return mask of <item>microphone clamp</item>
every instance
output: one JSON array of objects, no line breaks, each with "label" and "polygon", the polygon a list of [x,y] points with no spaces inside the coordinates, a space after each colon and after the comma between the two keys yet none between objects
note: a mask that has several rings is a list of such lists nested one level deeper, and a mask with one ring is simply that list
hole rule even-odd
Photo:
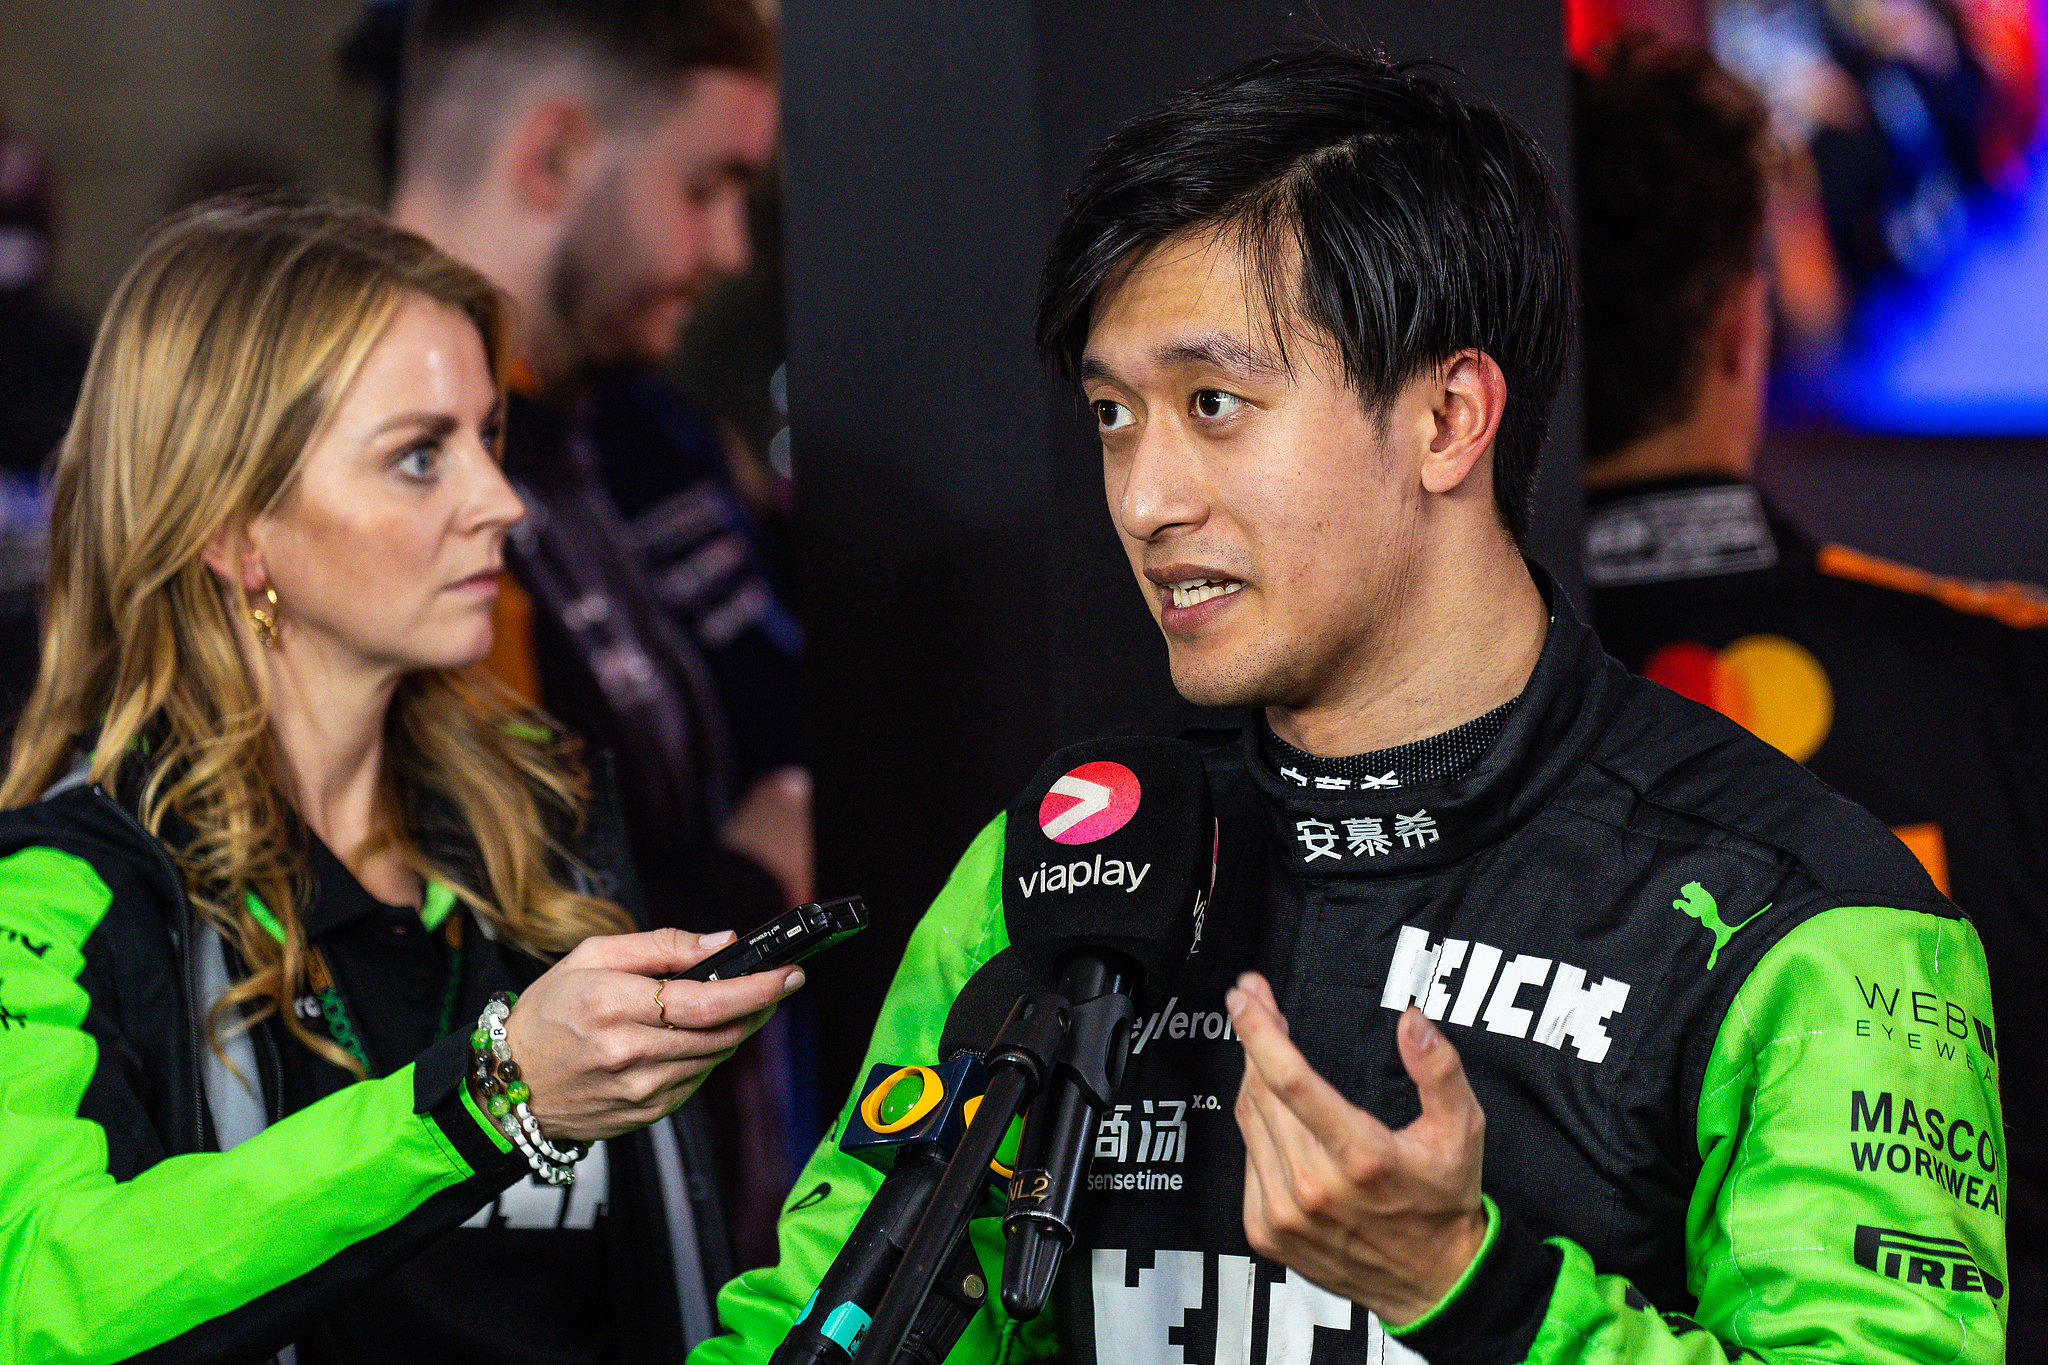
[{"label": "microphone clamp", "polygon": [[1070,1042],[1062,1064],[1093,1104],[1106,1109],[1121,1082],[1137,1007],[1127,994],[1107,993],[1068,1007]]},{"label": "microphone clamp", "polygon": [[1026,1096],[1039,1094],[1067,1045],[1070,1012],[1064,997],[1048,992],[1036,992],[1019,999],[983,1058],[987,1069],[1011,1068],[1026,1078]]},{"label": "microphone clamp", "polygon": [[1007,1188],[1002,1302],[1013,1317],[1025,1321],[1043,1310],[1064,1255],[1073,1244],[1075,1212],[1095,1142],[1100,1114],[1108,1108],[1123,1076],[1136,1010],[1131,994],[1134,971],[1118,954],[1081,952],[1068,956],[1059,983],[1066,1000],[1067,1035],[1051,1079],[1026,1120],[1017,1169]]}]

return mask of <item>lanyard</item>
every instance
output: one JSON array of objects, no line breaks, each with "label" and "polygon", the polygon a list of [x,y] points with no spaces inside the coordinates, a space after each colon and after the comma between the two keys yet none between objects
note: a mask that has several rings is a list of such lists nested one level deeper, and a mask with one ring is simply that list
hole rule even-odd
[{"label": "lanyard", "polygon": [[[445,1037],[451,1030],[463,976],[463,946],[462,917],[455,913],[455,895],[445,884],[427,882],[419,917],[428,930],[439,928],[449,948],[449,972],[434,1037]],[[307,950],[307,977],[333,1040],[361,1065],[365,1079],[374,1071],[345,999],[331,973],[323,949],[309,942]],[[284,941],[283,928],[252,891],[245,897],[250,914],[278,941]]]}]

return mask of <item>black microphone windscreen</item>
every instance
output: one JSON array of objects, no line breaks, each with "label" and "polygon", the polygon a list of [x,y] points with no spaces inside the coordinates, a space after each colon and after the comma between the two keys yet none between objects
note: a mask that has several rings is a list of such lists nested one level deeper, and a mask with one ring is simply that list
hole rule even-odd
[{"label": "black microphone windscreen", "polygon": [[1054,984],[1061,958],[1082,945],[1112,949],[1129,958],[1142,972],[1137,999],[1143,1013],[1187,954],[1213,881],[1217,831],[1201,751],[1183,741],[1153,735],[1097,739],[1067,748],[1049,758],[1008,812],[1003,890],[1005,920],[1011,947],[1042,986]]},{"label": "black microphone windscreen", "polygon": [[1024,965],[1015,952],[1007,949],[998,953],[973,974],[958,993],[944,1026],[937,1059],[947,1062],[965,1051],[984,1056],[1020,997],[1045,990],[1044,984]]}]

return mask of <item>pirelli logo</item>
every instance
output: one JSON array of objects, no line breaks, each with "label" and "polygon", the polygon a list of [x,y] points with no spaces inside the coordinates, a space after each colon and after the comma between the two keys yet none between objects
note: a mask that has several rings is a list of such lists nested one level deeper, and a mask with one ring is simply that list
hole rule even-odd
[{"label": "pirelli logo", "polygon": [[1860,1265],[1894,1280],[1963,1292],[1983,1292],[1995,1301],[2004,1297],[2005,1284],[1977,1265],[1968,1246],[1963,1241],[1859,1225],[1855,1233],[1854,1260]]}]

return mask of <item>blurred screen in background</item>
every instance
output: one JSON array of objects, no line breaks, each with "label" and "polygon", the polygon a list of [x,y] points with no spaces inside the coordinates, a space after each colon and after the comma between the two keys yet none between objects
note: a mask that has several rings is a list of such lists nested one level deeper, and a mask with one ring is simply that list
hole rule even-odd
[{"label": "blurred screen in background", "polygon": [[1771,225],[1780,327],[1770,409],[1775,429],[1962,436],[2048,435],[2048,139],[2043,117],[2044,0],[1706,0],[1698,6],[1568,0],[1569,31],[1575,56],[1591,58],[1622,29],[1652,27],[1679,38],[1706,38],[1724,64],[1755,86],[1770,105],[1781,154],[1774,168]]}]

